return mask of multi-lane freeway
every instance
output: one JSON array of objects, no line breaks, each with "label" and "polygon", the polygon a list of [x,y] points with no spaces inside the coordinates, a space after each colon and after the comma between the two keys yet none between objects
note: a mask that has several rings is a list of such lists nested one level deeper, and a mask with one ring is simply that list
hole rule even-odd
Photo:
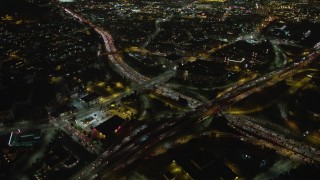
[{"label": "multi-lane freeway", "polygon": [[285,154],[285,152],[291,151],[291,153],[285,155],[289,156],[293,155],[295,159],[302,161],[301,162],[305,161],[307,163],[315,163],[320,164],[320,150],[313,146],[303,142],[302,139],[294,135],[284,128],[274,124],[270,122],[264,122],[260,119],[259,121],[249,117],[245,116],[236,116],[227,114],[223,114],[227,119],[230,126],[236,129],[240,132],[246,136],[251,138],[262,139],[265,141],[270,142],[275,145],[282,147],[277,149],[278,154]]}]

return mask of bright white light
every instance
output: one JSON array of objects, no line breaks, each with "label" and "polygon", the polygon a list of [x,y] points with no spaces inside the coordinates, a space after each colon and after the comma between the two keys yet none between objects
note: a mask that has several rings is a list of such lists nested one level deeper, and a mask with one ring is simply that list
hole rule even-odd
[{"label": "bright white light", "polygon": [[74,0],[59,0],[59,2],[74,2]]}]

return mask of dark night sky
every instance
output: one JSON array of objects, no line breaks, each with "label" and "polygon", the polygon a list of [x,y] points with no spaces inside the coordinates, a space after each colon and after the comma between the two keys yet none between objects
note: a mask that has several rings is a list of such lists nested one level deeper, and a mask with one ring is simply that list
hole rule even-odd
[{"label": "dark night sky", "polygon": [[25,12],[32,12],[34,10],[31,5],[27,2],[23,0],[0,0],[0,16],[4,15],[5,14],[11,13],[24,11]]}]

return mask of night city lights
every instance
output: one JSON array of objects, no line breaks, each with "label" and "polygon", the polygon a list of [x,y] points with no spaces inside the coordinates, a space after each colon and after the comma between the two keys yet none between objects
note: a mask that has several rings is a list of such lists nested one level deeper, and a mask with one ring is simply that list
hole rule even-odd
[{"label": "night city lights", "polygon": [[159,180],[281,180],[285,179],[320,180],[320,0],[0,0],[0,180],[7,180]]}]

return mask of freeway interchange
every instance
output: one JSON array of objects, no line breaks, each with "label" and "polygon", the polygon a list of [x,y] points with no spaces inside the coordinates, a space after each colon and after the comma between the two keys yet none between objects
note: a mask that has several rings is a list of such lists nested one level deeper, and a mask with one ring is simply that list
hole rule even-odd
[{"label": "freeway interchange", "polygon": [[[80,173],[75,176],[74,179],[86,179],[96,174],[102,175],[106,177],[121,168],[125,167],[138,158],[142,158],[148,153],[148,149],[158,143],[179,133],[186,127],[200,122],[208,116],[211,116],[218,113],[226,108],[263,88],[270,86],[290,76],[297,70],[314,61],[319,55],[320,55],[319,52],[312,54],[303,62],[294,64],[290,64],[273,72],[254,79],[242,85],[235,88],[228,93],[218,98],[191,111],[181,114],[176,117],[169,120],[152,124],[141,125],[134,130],[125,134],[114,144],[107,149],[98,159],[88,166]],[[320,163],[319,155],[318,151],[309,154],[309,151],[303,151],[306,149],[314,150],[314,147],[299,142],[299,147],[303,147],[305,149],[297,151],[293,150],[299,155],[292,155],[292,157],[311,163]],[[249,132],[253,125],[247,121],[243,121],[246,123],[237,124],[231,117],[227,116],[227,119],[231,127],[236,126],[243,126]],[[261,135],[265,136],[267,132],[274,136],[275,132],[259,125],[250,131],[257,133],[256,129],[265,129],[261,133]],[[298,143],[292,139],[289,139],[281,136],[282,141],[286,140],[294,144]],[[292,149],[294,146],[288,144],[287,149]],[[90,169],[90,173],[85,173],[89,171]],[[195,118],[197,122],[194,122]]]},{"label": "freeway interchange", "polygon": [[[102,37],[107,53],[108,58],[118,73],[124,76],[141,87],[151,87],[155,86],[155,91],[163,96],[175,99],[182,97],[188,100],[191,111],[181,113],[170,119],[157,122],[143,124],[138,126],[132,130],[128,130],[121,135],[111,146],[94,161],[73,177],[73,179],[87,179],[99,177],[108,177],[118,170],[128,166],[136,160],[144,157],[150,154],[150,149],[154,146],[169,139],[169,138],[178,134],[185,128],[196,123],[200,123],[209,116],[217,114],[221,114],[225,116],[230,126],[236,129],[246,137],[253,138],[253,135],[260,137],[269,137],[264,140],[271,144],[277,144],[277,147],[281,146],[280,154],[284,155],[286,150],[291,152],[290,157],[310,163],[320,164],[320,152],[312,146],[303,142],[299,142],[282,134],[282,131],[277,132],[269,127],[246,118],[239,118],[225,114],[222,111],[234,104],[255,93],[260,91],[265,88],[273,85],[295,74],[300,69],[316,60],[320,55],[319,51],[314,51],[307,57],[298,62],[290,63],[280,68],[249,81],[241,85],[234,86],[231,90],[223,95],[205,104],[197,100],[170,89],[166,86],[158,85],[162,81],[161,77],[156,81],[140,74],[125,63],[119,54],[111,52],[118,52],[113,43],[113,39],[109,32],[99,27],[67,8],[61,7],[65,12],[81,22],[86,24],[93,28]],[[168,78],[165,76],[164,81]]]}]

